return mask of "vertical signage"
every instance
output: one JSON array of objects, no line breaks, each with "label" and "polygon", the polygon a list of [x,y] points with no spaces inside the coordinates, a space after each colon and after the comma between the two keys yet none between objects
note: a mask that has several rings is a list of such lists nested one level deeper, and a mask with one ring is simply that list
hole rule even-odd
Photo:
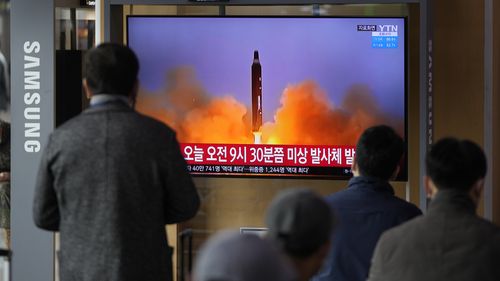
[{"label": "vertical signage", "polygon": [[494,2],[493,0],[486,0],[484,6],[484,88],[484,142],[483,146],[487,159],[488,172],[485,178],[484,193],[484,217],[489,220],[493,220],[493,175],[492,171],[494,171],[493,154],[493,148],[494,132],[496,129],[493,124],[494,123],[493,116],[494,100],[493,102],[494,80],[493,60],[494,52],[494,43],[493,22],[495,17]]},{"label": "vertical signage", "polygon": [[429,200],[426,193],[422,179],[426,173],[425,162],[426,154],[433,142],[434,125],[433,106],[433,32],[432,22],[433,13],[433,0],[420,0],[420,84],[420,139],[419,144],[420,153],[419,168],[420,188],[420,208],[425,212],[427,208]]},{"label": "vertical signage", "polygon": [[11,244],[13,253],[12,274],[12,280],[17,281],[35,280],[40,281],[50,281],[54,279],[53,233],[40,230],[34,225],[32,217],[32,209],[34,189],[39,161],[49,133],[53,130],[54,118],[54,14],[54,0],[17,0],[11,2],[11,100],[12,144],[11,151],[12,155],[11,214]]}]

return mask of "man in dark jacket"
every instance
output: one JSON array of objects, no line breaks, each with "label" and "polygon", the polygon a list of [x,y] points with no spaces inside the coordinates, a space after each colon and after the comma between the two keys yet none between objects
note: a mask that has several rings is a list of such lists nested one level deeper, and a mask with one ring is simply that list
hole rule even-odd
[{"label": "man in dark jacket", "polygon": [[165,225],[184,221],[194,216],[199,206],[199,197],[188,172],[174,132],[164,124],[138,113],[131,107],[138,89],[138,60],[130,49],[122,45],[107,43],[88,51],[85,61],[86,76],[83,87],[90,99],[90,108],[61,126],[52,133],[42,155],[35,193],[33,214],[36,225],[43,229],[60,232],[60,250],[58,254],[61,281],[83,281],[172,280],[172,259],[166,236]]},{"label": "man in dark jacket", "polygon": [[437,142],[428,153],[426,160],[427,175],[424,180],[427,192],[431,199],[427,214],[384,233],[377,246],[369,276],[370,281],[412,280],[441,281],[500,280],[500,228],[474,214],[483,188],[487,166],[486,158],[480,147],[470,141],[446,138]]},{"label": "man in dark jacket", "polygon": [[396,176],[399,171],[399,164],[404,152],[404,144],[402,138],[391,128],[384,125],[369,128],[361,135],[356,147],[356,153],[352,169],[354,176],[349,182],[348,188],[344,190],[329,196],[327,200],[334,210],[338,218],[338,225],[333,235],[331,251],[320,273],[312,279],[316,281],[332,280],[337,281],[363,281],[367,279],[371,259],[375,246],[381,234],[386,230],[421,214],[420,210],[415,206],[395,196],[394,191],[388,181]]}]

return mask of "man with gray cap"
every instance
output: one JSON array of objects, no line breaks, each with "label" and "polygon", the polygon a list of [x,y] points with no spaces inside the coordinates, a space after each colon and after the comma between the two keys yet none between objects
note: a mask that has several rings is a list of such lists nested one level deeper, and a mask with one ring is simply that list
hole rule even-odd
[{"label": "man with gray cap", "polygon": [[290,266],[283,258],[278,251],[272,244],[256,235],[250,234],[240,234],[236,232],[225,231],[213,236],[202,248],[200,253],[196,261],[193,273],[193,281],[295,281],[296,279]]},{"label": "man with gray cap", "polygon": [[272,201],[267,213],[266,222],[268,229],[267,238],[280,248],[290,261],[296,271],[300,281],[307,281],[321,268],[324,259],[329,252],[331,234],[334,227],[334,217],[331,209],[324,199],[310,190],[306,189],[293,189],[282,192]]}]

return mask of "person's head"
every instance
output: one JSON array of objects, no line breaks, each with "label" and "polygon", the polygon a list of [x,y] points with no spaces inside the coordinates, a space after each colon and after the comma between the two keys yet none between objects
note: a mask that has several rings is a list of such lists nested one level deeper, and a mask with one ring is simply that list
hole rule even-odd
[{"label": "person's head", "polygon": [[266,222],[268,229],[266,237],[281,249],[293,262],[299,275],[301,280],[307,280],[315,274],[320,268],[329,250],[331,237],[334,226],[334,217],[333,212],[327,202],[320,196],[308,189],[291,189],[280,193],[271,203],[266,215]]},{"label": "person's head", "polygon": [[428,152],[426,159],[426,171],[425,184],[428,195],[433,196],[440,190],[456,190],[470,194],[473,200],[477,203],[482,190],[487,169],[487,164],[486,157],[482,149],[476,144],[468,140],[461,140],[454,138],[443,138],[434,144]]},{"label": "person's head", "polygon": [[360,137],[356,146],[356,152],[352,169],[354,174],[357,175],[372,177],[384,180],[389,180],[397,176],[400,168],[399,164],[402,158],[404,151],[404,144],[403,140],[390,126],[383,125],[367,128]]},{"label": "person's head", "polygon": [[294,280],[293,272],[289,266],[283,259],[279,252],[272,244],[256,235],[250,234],[243,234],[227,231],[216,234],[205,243],[197,257],[193,271],[192,281],[199,281],[290,281]]},{"label": "person's head", "polygon": [[85,57],[84,78],[84,88],[88,97],[99,94],[107,94],[127,96],[134,100],[138,89],[138,79],[139,63],[137,57],[131,49],[124,45],[113,43],[103,43],[87,52]]}]

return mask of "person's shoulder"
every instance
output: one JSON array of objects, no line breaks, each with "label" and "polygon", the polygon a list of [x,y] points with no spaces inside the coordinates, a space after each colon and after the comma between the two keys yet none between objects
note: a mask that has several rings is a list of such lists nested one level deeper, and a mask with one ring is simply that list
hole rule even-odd
[{"label": "person's shoulder", "polygon": [[65,121],[53,130],[51,134],[52,136],[53,137],[64,134],[64,133],[71,132],[79,129],[77,129],[80,125],[85,119],[83,115],[79,114]]},{"label": "person's shoulder", "polygon": [[47,142],[43,148],[44,153],[52,155],[56,151],[68,146],[68,142],[71,142],[80,135],[84,128],[84,126],[82,122],[84,118],[80,114],[70,119],[69,119],[54,129],[49,135]]},{"label": "person's shoulder", "polygon": [[352,190],[348,188],[345,188],[341,190],[330,194],[325,197],[325,199],[328,203],[333,204],[339,203],[353,196],[351,193],[352,193]]},{"label": "person's shoulder", "polygon": [[425,216],[419,216],[400,224],[388,229],[382,234],[381,238],[385,239],[389,241],[399,241],[403,238],[409,238],[410,236],[417,235],[422,232],[420,231],[428,228]]},{"label": "person's shoulder", "polygon": [[377,242],[374,257],[381,258],[386,261],[399,250],[400,252],[404,247],[406,249],[405,241],[408,241],[408,235],[412,235],[414,228],[408,225],[413,222],[407,222],[407,223],[396,226],[388,229],[381,234]]},{"label": "person's shoulder", "polygon": [[416,216],[422,214],[422,211],[415,205],[394,195],[391,199],[393,208],[405,213],[405,214],[412,215]]},{"label": "person's shoulder", "polygon": [[478,216],[474,216],[474,220],[476,221],[476,226],[478,230],[479,231],[486,235],[491,237],[496,242],[500,243],[500,231],[500,226],[499,226],[495,224],[490,221]]}]

